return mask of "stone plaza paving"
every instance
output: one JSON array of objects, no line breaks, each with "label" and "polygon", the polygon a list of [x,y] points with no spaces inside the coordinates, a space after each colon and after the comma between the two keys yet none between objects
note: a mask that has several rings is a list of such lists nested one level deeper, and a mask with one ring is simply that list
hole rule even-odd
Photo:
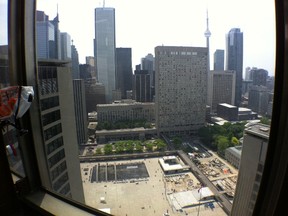
[{"label": "stone plaza paving", "polygon": [[[177,175],[170,177],[165,177],[157,158],[142,159],[122,161],[98,162],[81,163],[81,169],[85,200],[87,205],[107,212],[116,216],[154,216],[152,215],[163,216],[167,211],[170,216],[179,215],[198,215],[199,210],[199,215],[218,216],[227,215],[218,204],[215,200],[213,204],[216,208],[211,208],[203,204],[192,207],[184,208],[180,211],[175,209],[171,203],[169,196],[173,193],[190,190],[199,187],[199,183],[196,177],[190,172],[185,174]],[[132,174],[126,173],[125,169],[130,170]],[[97,178],[95,170],[98,166],[98,173]],[[176,181],[171,181],[171,178],[180,179]],[[139,168],[140,172],[133,170]],[[92,177],[94,178],[92,182]],[[189,187],[187,186],[189,182]]]}]

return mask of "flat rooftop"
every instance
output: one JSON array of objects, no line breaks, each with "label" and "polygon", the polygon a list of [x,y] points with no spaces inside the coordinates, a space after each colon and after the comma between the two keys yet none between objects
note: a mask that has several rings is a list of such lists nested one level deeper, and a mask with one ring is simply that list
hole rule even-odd
[{"label": "flat rooftop", "polygon": [[[210,201],[212,207],[211,208],[206,204],[201,202],[201,205],[189,206],[190,204],[183,201],[181,208],[177,210],[177,204],[174,205],[174,200],[171,200],[171,195],[180,199],[183,197],[190,197],[192,191],[197,192],[200,187],[200,184],[196,177],[190,172],[165,175],[159,163],[160,157],[152,158],[129,160],[97,162],[80,163],[85,200],[87,205],[110,213],[116,216],[147,216],[157,215],[161,216],[168,212],[169,216],[184,215],[197,215],[200,209],[200,215],[211,216],[222,216],[227,215],[214,199]],[[105,180],[91,182],[92,171],[95,166],[103,167],[107,165],[107,169],[100,169],[103,171],[107,170],[107,176],[113,172],[108,173],[108,167],[122,165],[121,169],[122,170],[124,164],[132,172],[136,171],[136,164],[145,164],[145,170],[142,168],[149,176],[141,176],[138,178],[130,178],[113,181],[103,181]],[[101,176],[105,176],[103,172]],[[203,189],[203,195],[205,194]],[[188,207],[183,207],[187,205]]]},{"label": "flat rooftop", "polygon": [[246,131],[244,132],[249,133],[253,135],[259,136],[266,139],[269,139],[270,130],[270,126],[268,125],[263,124],[259,123],[257,123],[252,125],[251,125],[244,130]]},{"label": "flat rooftop", "polygon": [[230,104],[224,103],[220,103],[222,104],[218,104],[229,108],[238,108],[235,106]]}]

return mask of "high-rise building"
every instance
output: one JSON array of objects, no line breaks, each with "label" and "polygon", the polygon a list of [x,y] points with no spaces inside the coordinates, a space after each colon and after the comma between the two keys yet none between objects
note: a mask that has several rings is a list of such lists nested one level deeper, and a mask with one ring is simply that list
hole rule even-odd
[{"label": "high-rise building", "polygon": [[84,80],[82,79],[73,79],[74,102],[75,113],[76,127],[78,145],[86,143],[88,138],[88,127],[87,129],[88,123],[86,106],[85,87]]},{"label": "high-rise building", "polygon": [[136,70],[134,71],[133,80],[133,98],[138,102],[151,102],[152,97],[151,92],[151,78],[148,70]]},{"label": "high-rise building", "polygon": [[258,69],[256,68],[251,71],[252,75],[252,76],[253,85],[260,85],[265,86],[267,85],[268,71],[263,69]]},{"label": "high-rise building", "polygon": [[150,53],[145,56],[145,57],[141,59],[141,69],[143,70],[147,70],[150,75],[150,80],[151,96],[151,100],[152,102],[155,96],[155,61],[154,56]]},{"label": "high-rise building", "polygon": [[217,71],[224,71],[224,50],[217,49],[214,53],[214,70]]},{"label": "high-rise building", "polygon": [[71,60],[72,56],[71,55],[71,37],[68,33],[64,32],[63,34],[62,32],[60,33],[61,39],[61,60]]},{"label": "high-rise building", "polygon": [[80,79],[85,79],[83,80],[91,79],[92,77],[92,69],[90,65],[88,64],[80,64],[79,67]]},{"label": "high-rise building", "polygon": [[207,59],[208,52],[207,48],[193,47],[159,46],[155,48],[155,66],[156,78],[155,82],[156,96],[155,100],[156,108],[156,126],[158,130],[158,134],[162,132],[172,134],[191,133],[203,126],[205,122],[207,91],[207,74],[208,70]]},{"label": "high-rise building", "polygon": [[132,58],[131,60],[132,55],[131,48],[116,48],[116,75],[117,73],[116,80],[116,86],[117,90],[120,90],[121,94],[121,98],[124,99],[126,98],[126,91],[128,90],[132,90]]},{"label": "high-rise building", "polygon": [[257,197],[260,185],[267,152],[269,137],[270,127],[259,123],[258,123],[245,129],[244,134],[243,144],[241,156],[240,166],[234,199],[231,212],[231,215],[244,216],[248,216],[252,215],[254,207]]},{"label": "high-rise building", "polygon": [[104,104],[106,103],[105,96],[105,88],[103,84],[102,83],[98,83],[95,78],[91,78],[93,79],[86,79],[85,82],[85,91],[86,105],[87,113],[89,113],[97,110],[96,109],[97,104]]},{"label": "high-rise building", "polygon": [[[71,46],[71,52],[72,74],[73,79],[79,79],[80,77],[79,61],[78,52],[75,45],[73,44]],[[71,42],[73,43],[73,41]]]},{"label": "high-rise building", "polygon": [[243,33],[241,32],[239,28],[232,28],[227,35],[226,42],[226,70],[232,70],[236,71],[236,81],[235,100],[235,105],[238,106],[240,105],[242,96],[242,87],[243,67]]},{"label": "high-rise building", "polygon": [[92,78],[96,78],[97,80],[95,65],[95,58],[92,56],[86,56],[86,64],[90,65],[91,67],[91,72]]},{"label": "high-rise building", "polygon": [[235,91],[236,75],[235,71],[211,71],[208,75],[208,99],[207,104],[211,107],[211,111],[214,112],[217,110],[217,105],[220,103],[234,104],[235,96]]},{"label": "high-rise building", "polygon": [[65,66],[65,63],[58,61],[48,61],[43,60],[38,61],[39,83],[39,96],[41,111],[41,118],[43,134],[43,141],[44,145],[39,145],[35,146],[38,158],[37,158],[39,166],[46,170],[47,168],[47,172],[41,172],[42,176],[41,177],[43,186],[53,190],[59,193],[72,198],[82,203],[85,203],[80,168],[80,164],[78,156],[78,151],[75,116],[73,93],[72,75],[70,68]]},{"label": "high-rise building", "polygon": [[105,92],[106,102],[109,103],[112,101],[112,91],[116,89],[116,82],[115,84],[116,76],[115,53],[115,8],[110,8],[102,7],[95,9],[95,30],[94,49],[94,53],[96,64],[96,69],[98,81],[102,83],[105,87]]},{"label": "high-rise building", "polygon": [[270,92],[267,87],[263,86],[254,86],[254,85],[250,87],[248,101],[248,108],[250,108],[255,112],[256,112],[261,115],[265,115],[267,112],[269,101]]}]

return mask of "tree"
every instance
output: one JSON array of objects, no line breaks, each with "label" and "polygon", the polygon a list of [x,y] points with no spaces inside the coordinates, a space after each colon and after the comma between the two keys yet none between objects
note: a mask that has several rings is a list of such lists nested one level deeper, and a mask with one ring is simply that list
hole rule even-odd
[{"label": "tree", "polygon": [[262,117],[260,120],[260,123],[267,125],[270,125],[271,124],[271,120],[270,119],[266,117]]},{"label": "tree", "polygon": [[229,141],[227,137],[220,135],[216,138],[216,141],[218,152],[220,155],[224,155],[225,151],[229,146]]},{"label": "tree", "polygon": [[231,145],[234,146],[239,145],[239,141],[236,137],[232,137],[231,140]]},{"label": "tree", "polygon": [[96,151],[96,155],[101,155],[102,153],[102,149],[101,148],[97,148]]},{"label": "tree", "polygon": [[105,155],[112,154],[113,150],[113,146],[110,144],[106,144],[104,147],[104,151]]},{"label": "tree", "polygon": [[154,146],[153,143],[150,142],[146,144],[146,148],[148,151],[152,151]]}]

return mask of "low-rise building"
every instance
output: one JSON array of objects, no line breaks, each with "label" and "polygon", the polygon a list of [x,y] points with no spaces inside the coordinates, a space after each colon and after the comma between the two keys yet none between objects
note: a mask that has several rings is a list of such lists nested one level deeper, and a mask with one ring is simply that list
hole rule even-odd
[{"label": "low-rise building", "polygon": [[242,146],[234,146],[236,147],[231,147],[226,149],[225,152],[225,158],[228,162],[234,166],[239,169],[241,157],[242,150]]},{"label": "low-rise building", "polygon": [[114,122],[128,120],[132,121],[135,120],[145,120],[148,122],[155,122],[155,103],[142,103],[136,102],[132,100],[124,100],[124,103],[120,102],[115,103],[111,104],[98,104],[97,107],[97,113],[98,123],[101,123],[106,121],[110,122]]}]

